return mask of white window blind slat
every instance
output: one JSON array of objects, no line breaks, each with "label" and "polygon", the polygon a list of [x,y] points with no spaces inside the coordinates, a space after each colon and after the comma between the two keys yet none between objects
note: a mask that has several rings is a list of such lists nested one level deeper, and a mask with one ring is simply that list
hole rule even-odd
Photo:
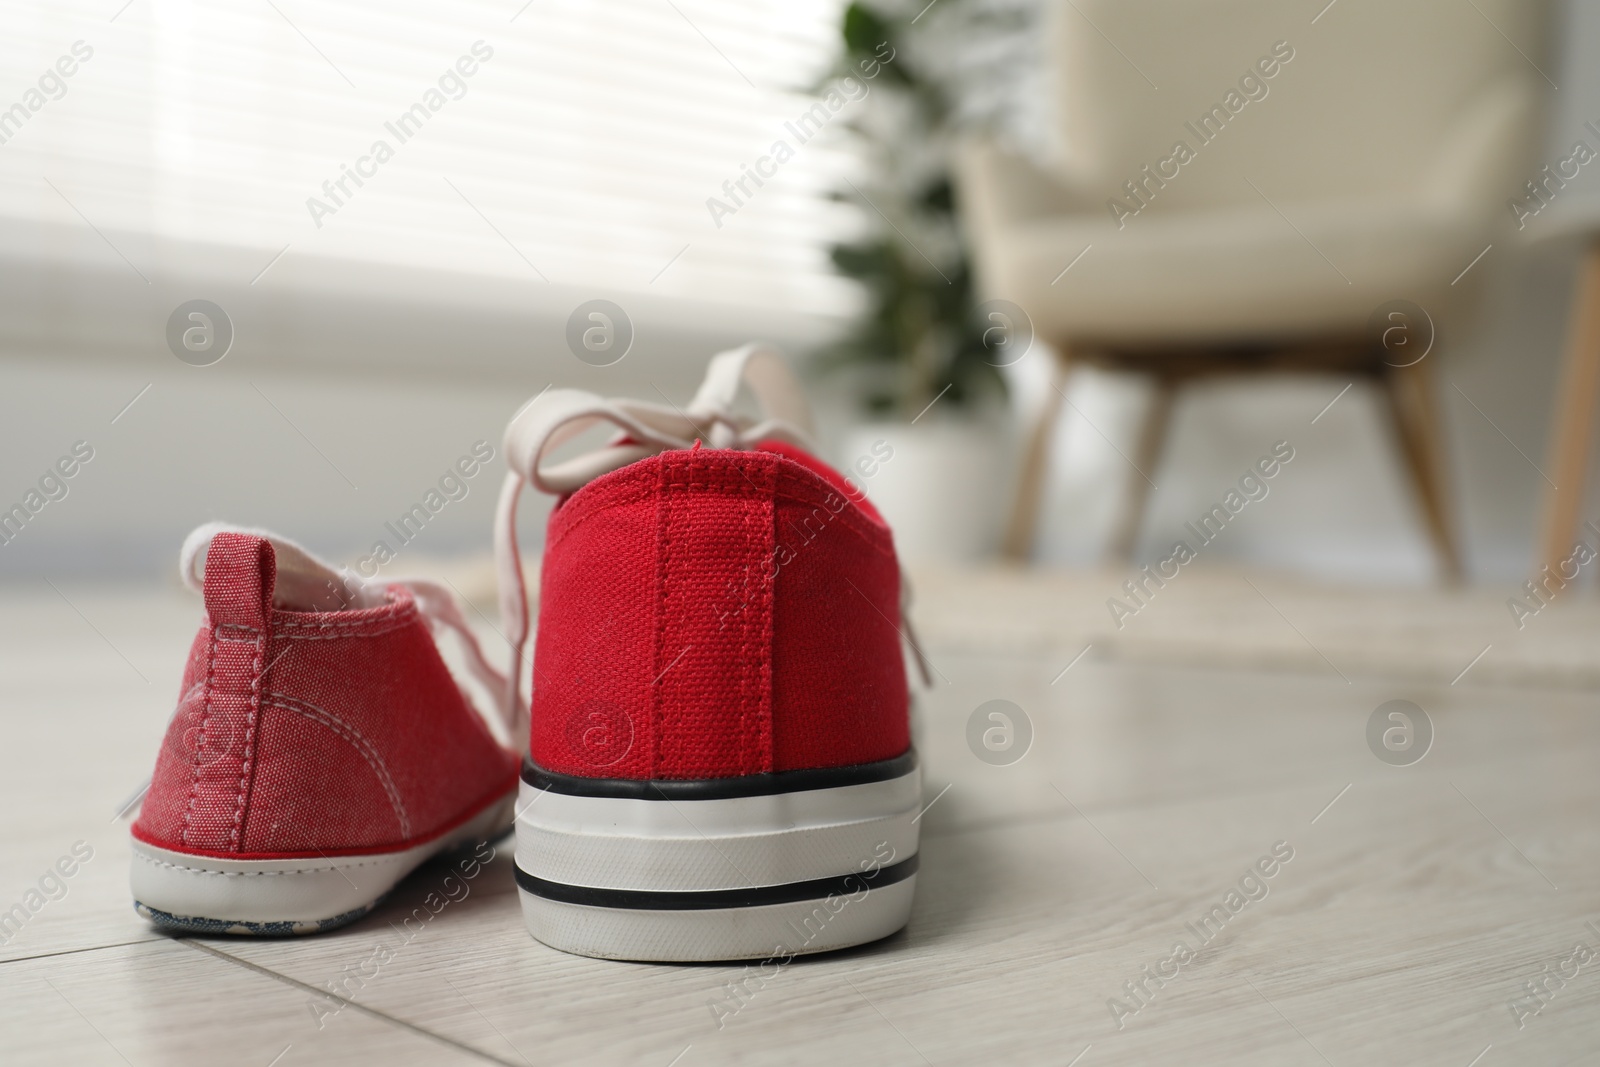
[{"label": "white window blind slat", "polygon": [[[74,208],[107,233],[258,250],[263,261],[288,244],[294,255],[521,279],[530,268],[505,245],[504,235],[555,284],[608,292],[645,291],[740,307],[833,315],[849,305],[850,290],[831,273],[825,249],[847,223],[847,213],[822,201],[847,163],[834,138],[810,142],[718,229],[704,203],[781,137],[795,143],[783,126],[814,102],[796,90],[813,82],[835,45],[840,4],[729,3],[722,0],[597,0],[531,4],[512,22],[516,5],[491,3],[369,5],[343,0],[231,6],[137,1],[109,23],[114,4],[12,3],[0,45],[0,109],[22,99],[41,73],[83,39],[95,54],[0,149],[0,218],[82,226]],[[404,144],[388,128],[481,40],[494,52]],[[322,190],[381,138],[395,153],[337,205]],[[318,228],[306,206],[310,196],[334,208]],[[651,280],[685,245],[690,247],[666,274]]]}]

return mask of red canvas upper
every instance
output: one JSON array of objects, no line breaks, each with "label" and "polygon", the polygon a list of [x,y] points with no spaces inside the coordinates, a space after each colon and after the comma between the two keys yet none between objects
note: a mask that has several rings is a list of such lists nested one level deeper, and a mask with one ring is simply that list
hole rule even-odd
[{"label": "red canvas upper", "polygon": [[190,649],[178,709],[168,729],[134,835],[149,844],[204,855],[246,858],[370,853],[405,849],[445,833],[506,794],[516,777],[516,758],[496,741],[447,668],[412,595],[402,586],[389,586],[382,606],[347,611],[295,611],[273,606],[277,561],[270,540],[226,531],[211,538],[204,574],[205,619]]},{"label": "red canvas upper", "polygon": [[710,778],[863,763],[897,757],[909,748],[908,695],[901,650],[899,572],[889,530],[873,508],[843,477],[799,447],[764,441],[757,449],[673,448],[602,475],[563,498],[550,516],[543,564],[532,700],[531,755],[545,769],[580,776],[646,779]]}]

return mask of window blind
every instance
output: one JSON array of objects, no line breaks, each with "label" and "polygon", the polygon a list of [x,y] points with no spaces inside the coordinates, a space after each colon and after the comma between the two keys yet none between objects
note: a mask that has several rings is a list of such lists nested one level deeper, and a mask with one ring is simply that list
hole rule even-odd
[{"label": "window blind", "polygon": [[769,0],[552,0],[373,5],[345,0],[248,0],[234,4],[54,1],[10,4],[0,56],[0,221],[93,228],[105,242],[73,245],[84,255],[120,256],[142,274],[156,269],[141,238],[254,250],[279,285],[316,260],[418,268],[610,293],[638,292],[759,311],[832,315],[848,306],[852,294],[829,268],[825,247],[850,221],[823,193],[838,186],[845,158],[837,138],[815,137],[721,218],[709,209],[814,101],[806,92],[834,49],[840,2],[796,5]]}]

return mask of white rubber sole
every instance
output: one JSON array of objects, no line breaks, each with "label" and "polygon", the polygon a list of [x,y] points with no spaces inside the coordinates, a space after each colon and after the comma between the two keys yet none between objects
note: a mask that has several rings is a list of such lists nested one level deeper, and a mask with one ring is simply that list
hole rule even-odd
[{"label": "white rubber sole", "polygon": [[638,782],[574,778],[525,765],[517,820],[516,873],[526,923],[534,938],[563,951],[604,958],[672,962],[784,957],[854,946],[892,934],[908,922],[915,885],[922,783],[911,753],[898,759],[858,767],[759,775],[722,780]]},{"label": "white rubber sole", "polygon": [[189,854],[132,840],[131,883],[136,911],[161,927],[186,932],[276,936],[314,933],[344,925],[371,911],[407,874],[437,855],[502,835],[512,822],[515,798],[509,794],[449,833],[404,851],[362,855],[266,860],[235,860]]}]

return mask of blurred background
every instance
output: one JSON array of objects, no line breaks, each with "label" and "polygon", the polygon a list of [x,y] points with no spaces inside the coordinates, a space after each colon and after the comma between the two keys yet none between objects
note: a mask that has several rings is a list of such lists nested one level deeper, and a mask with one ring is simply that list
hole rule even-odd
[{"label": "blurred background", "polygon": [[[1583,537],[1596,374],[1600,174],[1600,15],[1595,4],[1464,0],[1118,3],[1107,0],[936,0],[932,3],[469,2],[447,5],[9,2],[0,43],[0,505],[9,509],[0,572],[10,581],[145,580],[169,573],[184,532],[212,518],[272,527],[346,563],[364,555],[479,440],[498,456],[406,549],[412,559],[486,554],[503,423],[526,398],[552,384],[683,402],[713,351],[758,336],[785,346],[807,375],[831,457],[846,466],[884,441],[894,455],[867,484],[917,563],[1108,568],[1115,580],[1187,543],[1204,563],[1282,569],[1318,583],[1425,585],[1453,578],[1511,588]],[[1226,531],[1204,542],[1186,526],[1222,507]],[[1239,487],[1259,461],[1286,446],[1293,459]],[[596,322],[609,339],[599,349],[568,341]]]}]

